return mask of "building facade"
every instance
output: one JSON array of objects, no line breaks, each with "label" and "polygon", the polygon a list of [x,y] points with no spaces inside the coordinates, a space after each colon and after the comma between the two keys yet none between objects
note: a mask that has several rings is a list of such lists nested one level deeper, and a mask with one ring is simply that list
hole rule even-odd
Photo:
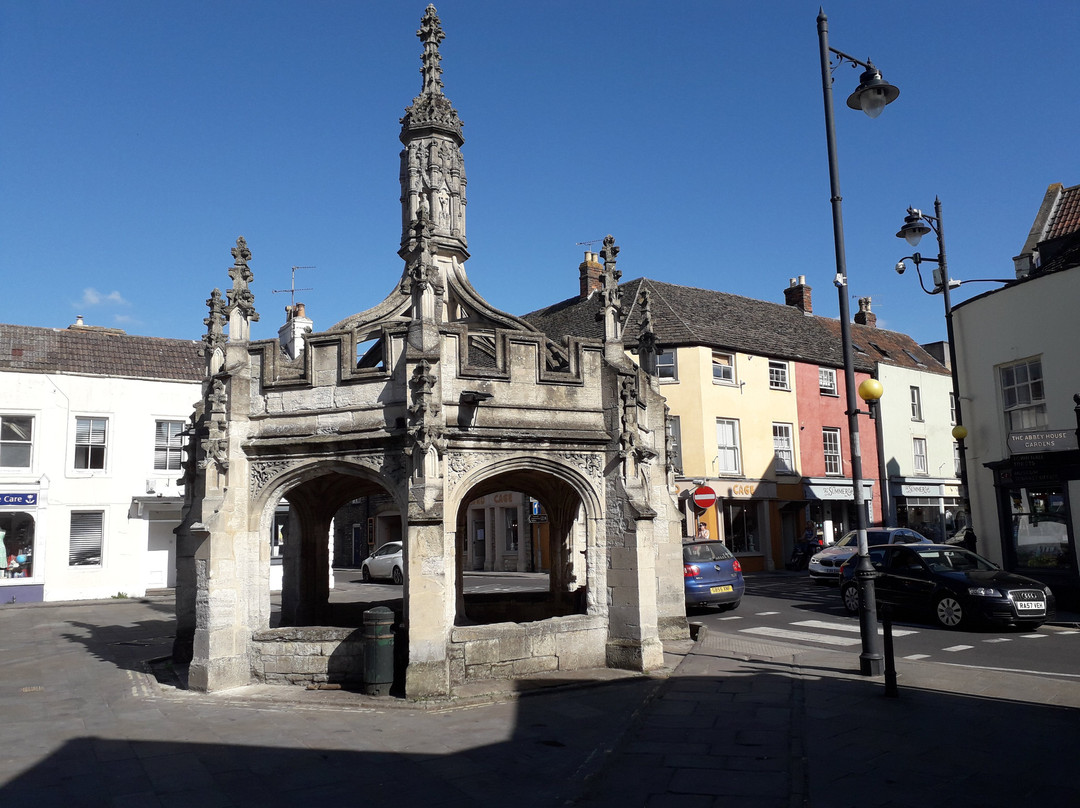
[{"label": "building facade", "polygon": [[183,487],[178,482],[182,474],[183,449],[191,405],[200,397],[202,365],[197,342],[130,336],[121,331],[84,325],[80,320],[66,330],[0,324],[0,540],[4,549],[0,572],[0,602],[52,601],[143,595],[147,590],[172,586],[175,581],[175,528],[180,521]]},{"label": "building facade", "polygon": [[1080,298],[1080,186],[1066,187],[1050,185],[1022,253],[1015,258],[1016,280],[953,307],[960,389],[967,435],[966,452],[972,514],[979,550],[1009,569],[1048,583],[1062,601],[1076,605],[1080,591],[1080,559],[1077,551],[1074,502],[1080,502],[1080,452],[1076,446],[1080,414],[1080,365],[1075,357],[1080,333],[1074,302]]}]

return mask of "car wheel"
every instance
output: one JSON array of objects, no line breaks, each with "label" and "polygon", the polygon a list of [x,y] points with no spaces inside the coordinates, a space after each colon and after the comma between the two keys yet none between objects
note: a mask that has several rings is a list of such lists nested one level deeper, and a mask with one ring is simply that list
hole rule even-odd
[{"label": "car wheel", "polygon": [[401,585],[403,582],[403,577],[401,569],[395,565],[392,572],[392,580],[395,585]]},{"label": "car wheel", "polygon": [[361,572],[361,576],[363,582],[367,583],[371,581],[371,576],[368,566],[363,566]]},{"label": "car wheel", "polygon": [[843,588],[841,593],[844,607],[849,613],[854,615],[859,613],[861,606],[861,600],[859,588],[857,584],[848,584]]},{"label": "car wheel", "polygon": [[938,597],[935,607],[935,617],[940,626],[950,629],[958,629],[965,621],[967,616],[963,606],[952,593],[945,593]]}]

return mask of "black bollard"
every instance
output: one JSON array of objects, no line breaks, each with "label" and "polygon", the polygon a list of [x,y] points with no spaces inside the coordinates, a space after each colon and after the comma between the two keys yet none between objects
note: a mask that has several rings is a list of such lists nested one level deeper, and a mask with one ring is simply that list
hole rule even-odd
[{"label": "black bollard", "polygon": [[892,629],[891,609],[890,605],[883,605],[880,610],[884,637],[884,655],[885,697],[898,698],[897,676],[894,657]]}]

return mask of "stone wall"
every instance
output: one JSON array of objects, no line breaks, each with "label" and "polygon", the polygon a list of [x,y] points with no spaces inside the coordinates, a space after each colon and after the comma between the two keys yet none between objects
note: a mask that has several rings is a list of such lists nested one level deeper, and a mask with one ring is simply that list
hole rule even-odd
[{"label": "stone wall", "polygon": [[291,627],[257,631],[252,639],[251,650],[252,674],[257,681],[269,684],[337,684],[359,687],[362,683],[363,662],[362,629],[325,627]]},{"label": "stone wall", "polygon": [[452,630],[451,647],[449,652],[451,684],[456,685],[478,681],[516,678],[538,673],[605,667],[606,620],[601,616],[573,615],[528,623],[456,627]]}]

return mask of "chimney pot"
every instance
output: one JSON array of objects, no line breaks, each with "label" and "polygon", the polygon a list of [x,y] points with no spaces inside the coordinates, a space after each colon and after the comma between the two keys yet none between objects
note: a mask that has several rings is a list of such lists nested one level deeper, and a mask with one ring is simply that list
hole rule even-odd
[{"label": "chimney pot", "polygon": [[805,284],[805,275],[800,275],[797,279],[793,278],[789,280],[790,285],[784,291],[786,305],[795,307],[807,315],[812,314],[811,288]]}]

